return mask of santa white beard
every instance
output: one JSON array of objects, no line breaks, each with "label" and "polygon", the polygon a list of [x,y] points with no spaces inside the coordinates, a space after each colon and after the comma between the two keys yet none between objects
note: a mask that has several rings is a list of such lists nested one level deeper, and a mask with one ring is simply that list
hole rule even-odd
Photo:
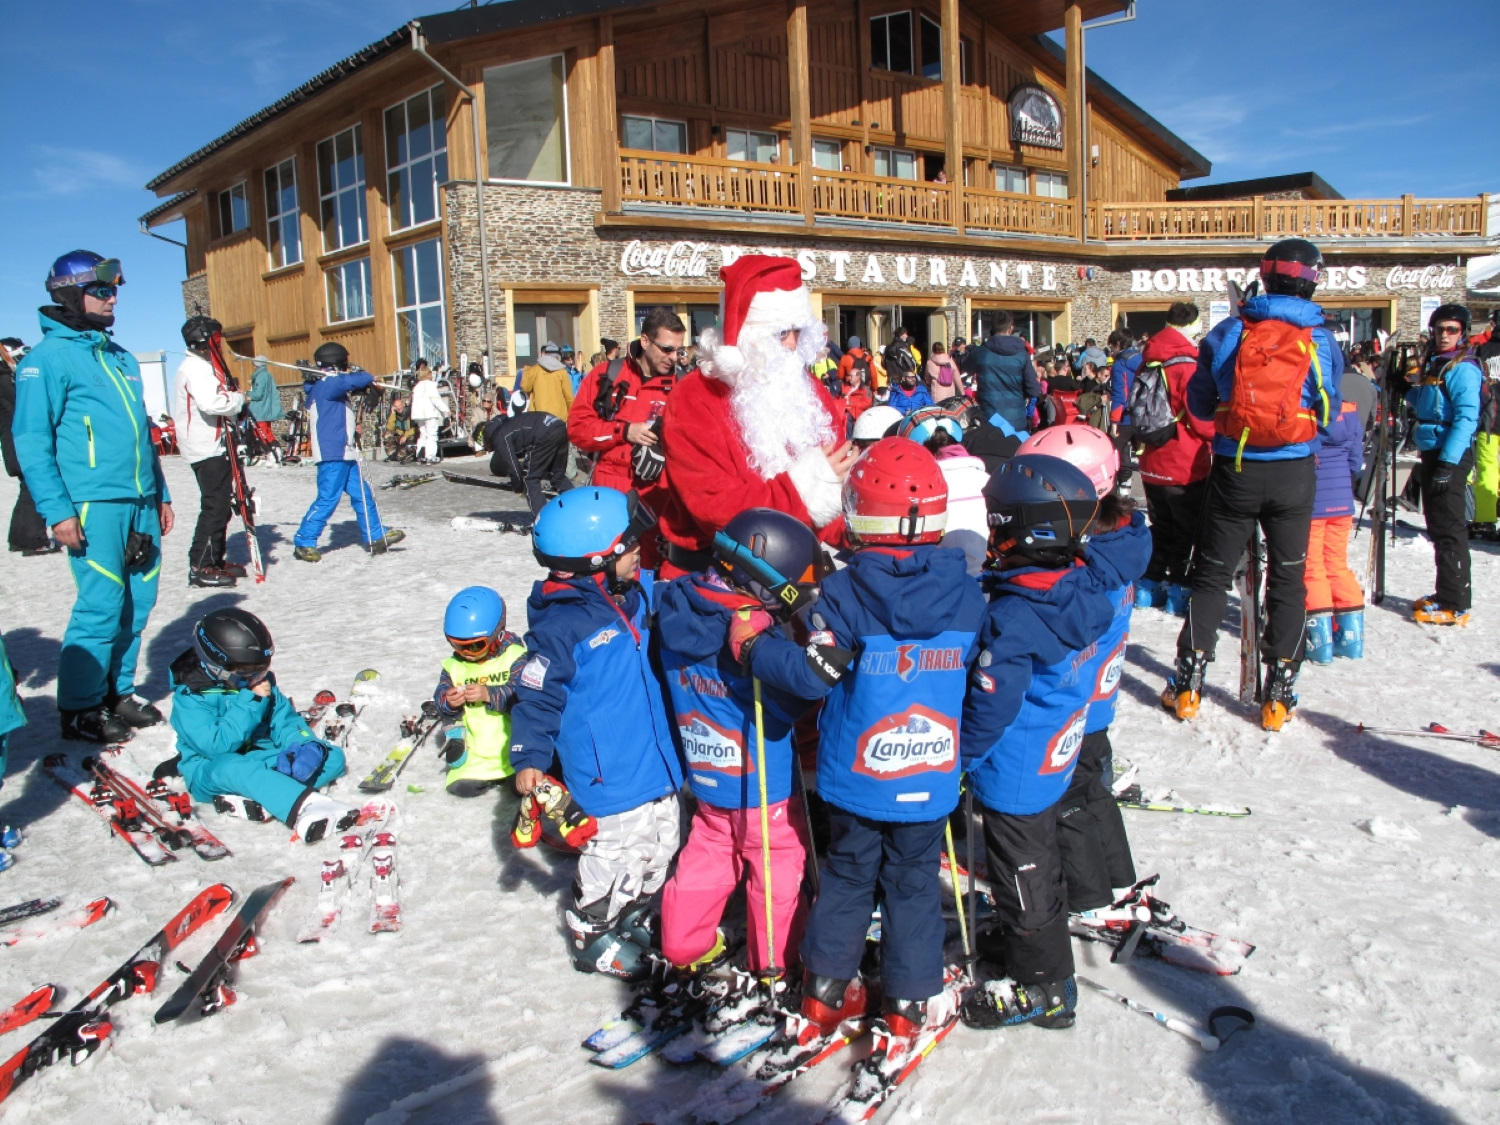
[{"label": "santa white beard", "polygon": [[789,471],[803,454],[821,450],[834,439],[831,419],[819,400],[807,372],[824,344],[826,330],[817,323],[801,330],[797,350],[787,350],[776,335],[751,337],[743,330],[737,343],[745,358],[744,368],[737,374],[730,397],[731,407],[749,454],[750,467],[765,481]]}]

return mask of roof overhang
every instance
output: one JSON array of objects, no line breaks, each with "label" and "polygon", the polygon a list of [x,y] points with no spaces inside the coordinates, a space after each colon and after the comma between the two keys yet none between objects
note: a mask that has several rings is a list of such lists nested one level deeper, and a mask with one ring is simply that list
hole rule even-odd
[{"label": "roof overhang", "polygon": [[139,222],[142,230],[148,230],[183,217],[184,205],[197,195],[197,189],[189,189],[167,199],[140,217]]}]

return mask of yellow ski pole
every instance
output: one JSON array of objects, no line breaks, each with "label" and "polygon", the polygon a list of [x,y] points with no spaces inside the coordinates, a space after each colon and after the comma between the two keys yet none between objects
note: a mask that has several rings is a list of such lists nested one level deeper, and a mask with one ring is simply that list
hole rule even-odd
[{"label": "yellow ski pole", "polygon": [[[966,960],[973,961],[963,896],[960,887],[954,840],[951,823],[951,819],[945,819],[945,839],[950,869],[950,877],[955,898],[962,941]],[[970,880],[974,877],[970,874]]]},{"label": "yellow ski pole", "polygon": [[775,995],[774,979],[778,972],[774,944],[771,849],[769,837],[769,815],[763,719],[762,686],[759,678],[753,678],[754,705],[757,749],[757,771],[759,779],[759,796],[761,843],[764,891],[766,950],[768,974],[767,982],[773,1002]]}]

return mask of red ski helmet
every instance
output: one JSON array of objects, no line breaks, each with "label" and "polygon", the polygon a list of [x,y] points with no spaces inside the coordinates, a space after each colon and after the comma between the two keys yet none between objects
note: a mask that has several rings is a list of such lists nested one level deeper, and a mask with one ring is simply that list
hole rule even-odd
[{"label": "red ski helmet", "polygon": [[1119,454],[1112,440],[1102,431],[1088,424],[1070,423],[1037,431],[1025,439],[1017,450],[1017,454],[1043,454],[1064,460],[1078,468],[1090,479],[1100,500],[1115,489],[1120,465]]},{"label": "red ski helmet", "polygon": [[859,545],[936,543],[942,539],[947,523],[948,485],[935,456],[924,447],[904,438],[887,437],[872,445],[857,461],[843,485],[843,508],[850,537]]}]

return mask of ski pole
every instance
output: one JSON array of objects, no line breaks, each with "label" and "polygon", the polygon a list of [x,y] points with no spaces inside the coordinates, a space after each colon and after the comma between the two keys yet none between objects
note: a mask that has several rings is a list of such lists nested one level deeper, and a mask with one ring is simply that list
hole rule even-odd
[{"label": "ski pole", "polygon": [[1077,975],[1076,980],[1092,988],[1104,996],[1117,1002],[1134,1011],[1150,1017],[1163,1026],[1198,1043],[1206,1051],[1216,1051],[1221,1044],[1217,1036],[1199,1030],[1185,1020],[1156,1011],[1143,1005],[1138,1002],[1081,975]]},{"label": "ski pole", "polygon": [[949,860],[950,878],[952,885],[966,961],[972,962],[972,949],[969,936],[963,893],[960,888],[958,874],[958,867],[951,823],[951,818],[945,818],[945,841]]},{"label": "ski pole", "polygon": [[[774,944],[771,849],[769,837],[769,815],[763,718],[762,686],[758,677],[753,677],[754,706],[757,750],[757,771],[759,779],[759,802],[765,914],[767,978],[768,988],[773,1002],[775,995],[774,979],[778,972]],[[747,620],[750,613],[746,610],[739,610],[740,615]]]},{"label": "ski pole", "polygon": [[1358,732],[1364,734],[1380,734],[1417,737],[1428,737],[1467,743],[1494,750],[1500,750],[1500,734],[1481,729],[1475,735],[1451,731],[1437,723],[1433,723],[1424,728],[1417,729],[1373,727],[1362,724],[1357,725]]},{"label": "ski pole", "polygon": [[966,857],[969,870],[968,889],[968,917],[974,920],[974,944],[977,948],[978,928],[977,901],[977,879],[975,874],[976,858],[973,806],[973,790],[967,784],[964,788],[965,802],[966,837]]},{"label": "ski pole", "polygon": [[800,755],[796,752],[794,735],[794,780],[797,786],[799,798],[802,808],[808,843],[807,870],[815,899],[820,892],[820,873],[813,834],[810,808],[806,783]]}]

